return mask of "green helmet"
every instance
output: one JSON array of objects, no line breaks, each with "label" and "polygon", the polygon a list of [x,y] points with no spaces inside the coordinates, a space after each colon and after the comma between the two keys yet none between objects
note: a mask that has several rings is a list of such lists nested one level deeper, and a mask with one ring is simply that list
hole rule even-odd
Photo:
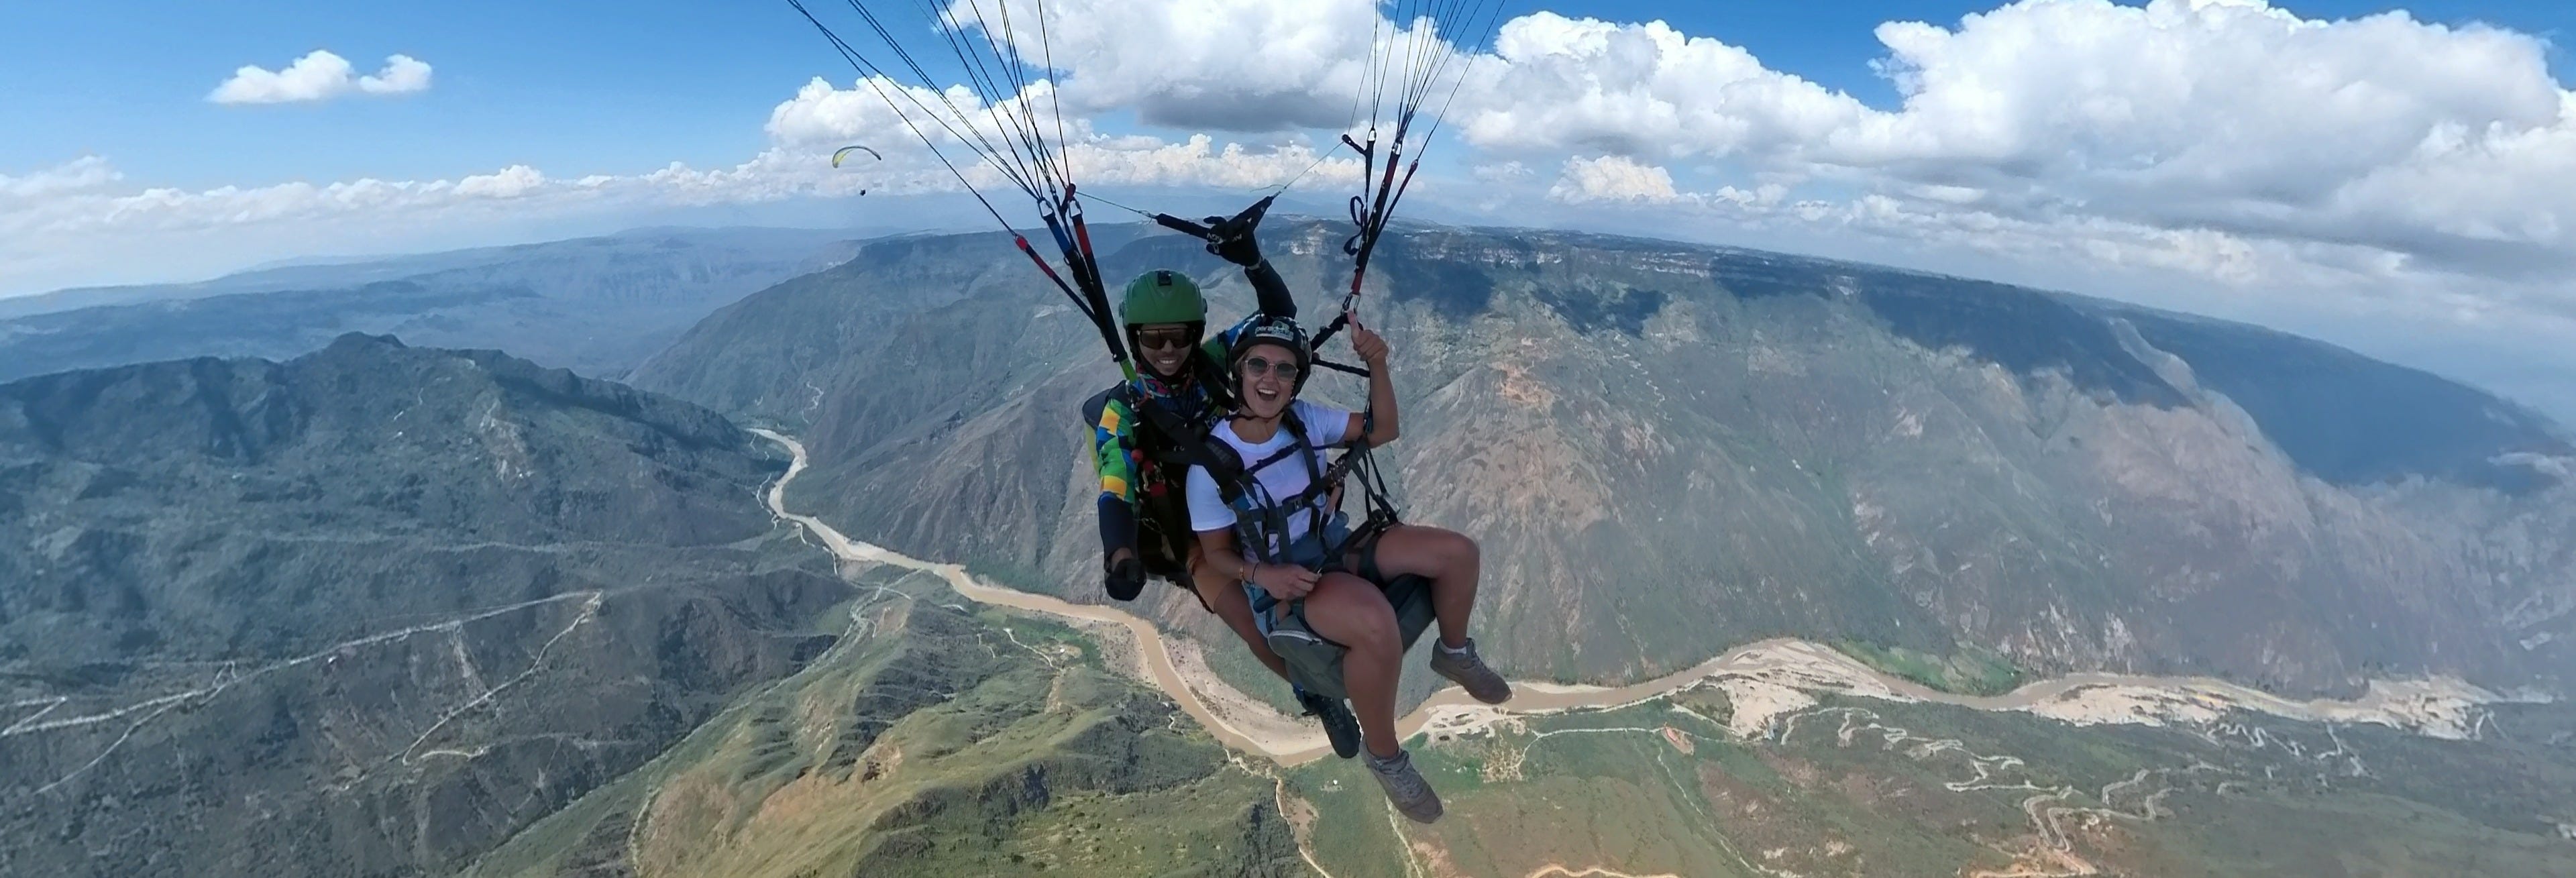
[{"label": "green helmet", "polygon": [[1127,285],[1120,308],[1123,321],[1128,326],[1170,323],[1205,323],[1206,305],[1200,289],[1188,275],[1174,270],[1154,270],[1139,275]]}]

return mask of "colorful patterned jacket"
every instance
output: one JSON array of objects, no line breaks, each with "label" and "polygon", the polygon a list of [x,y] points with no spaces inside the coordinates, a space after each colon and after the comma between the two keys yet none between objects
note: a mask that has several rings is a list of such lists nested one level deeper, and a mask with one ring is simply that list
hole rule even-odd
[{"label": "colorful patterned jacket", "polygon": [[1172,437],[1166,437],[1135,409],[1137,404],[1166,405],[1182,421],[1213,424],[1208,383],[1218,378],[1233,340],[1261,315],[1295,317],[1294,299],[1266,260],[1245,271],[1259,297],[1259,311],[1218,332],[1201,345],[1177,387],[1148,373],[1098,393],[1086,403],[1084,416],[1092,425],[1095,469],[1101,483],[1097,500],[1104,559],[1122,547],[1136,549],[1150,574],[1180,581],[1188,544],[1194,537],[1187,528],[1182,483],[1187,467],[1170,467],[1155,459],[1155,452],[1171,447]]}]

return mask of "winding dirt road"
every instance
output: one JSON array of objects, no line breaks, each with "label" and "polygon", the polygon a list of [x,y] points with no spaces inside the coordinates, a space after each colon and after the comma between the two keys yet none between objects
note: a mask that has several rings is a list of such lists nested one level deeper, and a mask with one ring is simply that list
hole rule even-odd
[{"label": "winding dirt road", "polygon": [[[1900,700],[1944,703],[1984,710],[2028,711],[2074,722],[2160,722],[2170,719],[2213,719],[2230,709],[2246,709],[2306,721],[2376,722],[2437,735],[2473,727],[2476,705],[2495,696],[2455,684],[2374,684],[2369,695],[2355,701],[2295,701],[2211,678],[2155,677],[2088,673],[2035,682],[2003,695],[1987,697],[1945,693],[1880,672],[1823,645],[1794,639],[1774,639],[1741,646],[1687,670],[1626,686],[1598,687],[1515,681],[1513,701],[1498,707],[1477,703],[1454,685],[1441,689],[1398,722],[1398,733],[1408,738],[1436,724],[1448,729],[1474,724],[1477,717],[1524,716],[1628,706],[1665,696],[1716,678],[1753,681],[1790,697],[1767,708],[1737,695],[1737,711],[1758,710],[1756,716],[1789,714],[1814,703],[1798,693],[1831,691]],[[776,516],[802,526],[844,561],[882,563],[942,576],[957,593],[980,603],[1125,628],[1134,639],[1141,673],[1228,747],[1292,767],[1330,754],[1324,735],[1308,721],[1283,718],[1269,726],[1302,729],[1302,733],[1257,735],[1224,720],[1206,702],[1217,696],[1236,706],[1257,701],[1232,691],[1204,698],[1175,664],[1172,647],[1150,622],[1120,610],[981,584],[960,565],[924,561],[849,538],[816,518],[785,509],[784,490],[808,465],[807,451],[795,438],[757,427],[750,431],[785,447],[793,457],[788,471],[767,489],[766,502]],[[1202,673],[1198,686],[1225,687],[1223,682]]]}]

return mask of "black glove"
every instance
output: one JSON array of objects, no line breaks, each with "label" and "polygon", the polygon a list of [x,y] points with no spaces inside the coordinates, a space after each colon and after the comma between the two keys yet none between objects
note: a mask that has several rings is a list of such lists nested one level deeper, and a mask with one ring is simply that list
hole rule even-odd
[{"label": "black glove", "polygon": [[1210,216],[1205,219],[1209,252],[1239,266],[1251,268],[1261,264],[1262,258],[1254,232],[1276,195],[1262,199],[1231,218]]},{"label": "black glove", "polygon": [[1119,601],[1132,601],[1142,592],[1146,576],[1139,559],[1130,557],[1111,563],[1106,574],[1105,589],[1110,596]]},{"label": "black glove", "polygon": [[1260,264],[1263,258],[1255,234],[1256,217],[1248,221],[1231,220],[1217,217],[1208,217],[1208,225],[1214,236],[1207,246],[1208,251],[1231,263],[1247,268]]}]

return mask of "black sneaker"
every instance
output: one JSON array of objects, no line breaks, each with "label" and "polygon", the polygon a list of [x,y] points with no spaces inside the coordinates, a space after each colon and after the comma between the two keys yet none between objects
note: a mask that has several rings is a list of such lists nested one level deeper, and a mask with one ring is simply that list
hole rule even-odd
[{"label": "black sneaker", "polygon": [[1298,689],[1296,693],[1298,700],[1306,709],[1302,715],[1316,717],[1323,726],[1334,751],[1339,758],[1352,758],[1359,752],[1362,738],[1356,719],[1343,700],[1330,698]]}]

